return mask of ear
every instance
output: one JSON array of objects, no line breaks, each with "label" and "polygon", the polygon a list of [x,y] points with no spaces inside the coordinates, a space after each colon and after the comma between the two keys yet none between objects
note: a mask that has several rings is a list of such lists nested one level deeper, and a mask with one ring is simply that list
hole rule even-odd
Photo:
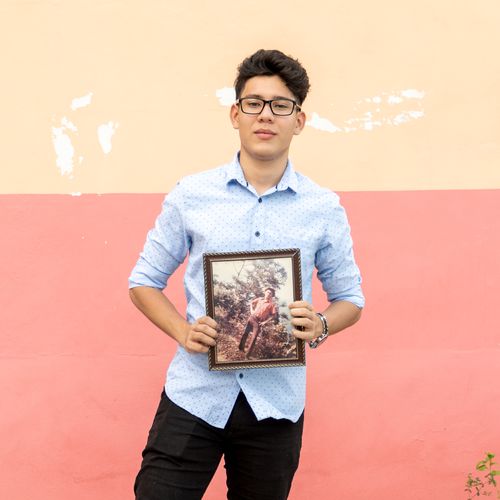
[{"label": "ear", "polygon": [[239,108],[235,102],[231,106],[229,115],[230,117],[231,122],[234,129],[239,129]]},{"label": "ear", "polygon": [[303,111],[299,111],[297,114],[296,119],[296,123],[294,131],[294,135],[299,135],[303,129],[305,125],[306,121],[306,115]]}]

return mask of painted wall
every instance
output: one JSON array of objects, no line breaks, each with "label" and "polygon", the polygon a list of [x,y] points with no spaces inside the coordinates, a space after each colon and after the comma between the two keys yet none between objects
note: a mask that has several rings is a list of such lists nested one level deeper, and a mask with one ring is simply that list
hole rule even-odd
[{"label": "painted wall", "polygon": [[[25,2],[2,0],[0,4],[2,119],[0,123],[0,207],[2,287],[0,291],[0,388],[2,396],[0,497],[12,499],[131,499],[133,481],[170,358],[176,346],[139,315],[128,299],[126,280],[164,196],[179,177],[229,160],[239,144],[227,118],[236,64],[257,48],[278,48],[299,58],[311,74],[312,89],[304,107],[310,123],[295,142],[292,153],[296,169],[340,193],[349,215],[368,302],[361,322],[308,355],[308,391],[304,448],[291,499],[456,500],[462,498],[465,478],[486,450],[500,454],[499,404],[500,334],[496,311],[500,288],[500,207],[499,42],[500,5],[494,0],[475,2],[325,1],[273,3],[201,2],[73,0]],[[180,269],[166,291],[179,308],[184,307]],[[205,497],[209,500],[224,498],[224,476],[220,470]],[[317,282],[314,300],[318,310],[326,304]]]}]

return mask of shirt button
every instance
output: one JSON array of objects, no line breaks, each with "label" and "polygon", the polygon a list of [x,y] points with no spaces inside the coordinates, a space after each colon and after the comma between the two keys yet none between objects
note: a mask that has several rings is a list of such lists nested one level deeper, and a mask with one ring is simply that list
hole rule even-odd
[{"label": "shirt button", "polygon": [[262,203],[262,198],[259,197],[258,200],[259,203]]},{"label": "shirt button", "polygon": [[239,376],[240,379],[244,378],[243,377],[243,373],[240,373]]},{"label": "shirt button", "polygon": [[259,237],[260,236],[260,232],[258,231],[256,231],[255,234],[256,237]]}]

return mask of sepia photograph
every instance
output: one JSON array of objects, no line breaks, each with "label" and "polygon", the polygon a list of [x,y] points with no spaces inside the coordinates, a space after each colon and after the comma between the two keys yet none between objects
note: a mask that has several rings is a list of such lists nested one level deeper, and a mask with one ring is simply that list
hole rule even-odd
[{"label": "sepia photograph", "polygon": [[301,298],[300,257],[300,249],[287,249],[250,252],[204,254],[207,314],[217,322],[219,335],[216,346],[209,350],[209,369],[216,370],[281,366],[305,365],[304,342],[295,338],[292,333],[291,317],[288,304]]}]

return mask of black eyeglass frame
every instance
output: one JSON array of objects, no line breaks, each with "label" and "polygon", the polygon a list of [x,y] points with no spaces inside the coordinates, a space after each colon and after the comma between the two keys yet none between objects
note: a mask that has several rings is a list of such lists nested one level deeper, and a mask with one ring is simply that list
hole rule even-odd
[{"label": "black eyeglass frame", "polygon": [[[273,115],[278,116],[288,116],[292,115],[295,110],[301,111],[301,107],[295,100],[287,98],[278,98],[267,100],[261,98],[255,97],[244,97],[238,99],[236,103],[240,106],[241,111],[246,114],[253,115],[258,115],[262,113],[266,105],[269,104],[269,107]],[[286,114],[279,114],[274,111],[271,104],[276,101],[285,101],[292,102],[293,106],[291,112]],[[246,100],[252,100],[261,101],[263,104],[261,109],[257,112],[252,112],[244,111],[241,103]]]}]

